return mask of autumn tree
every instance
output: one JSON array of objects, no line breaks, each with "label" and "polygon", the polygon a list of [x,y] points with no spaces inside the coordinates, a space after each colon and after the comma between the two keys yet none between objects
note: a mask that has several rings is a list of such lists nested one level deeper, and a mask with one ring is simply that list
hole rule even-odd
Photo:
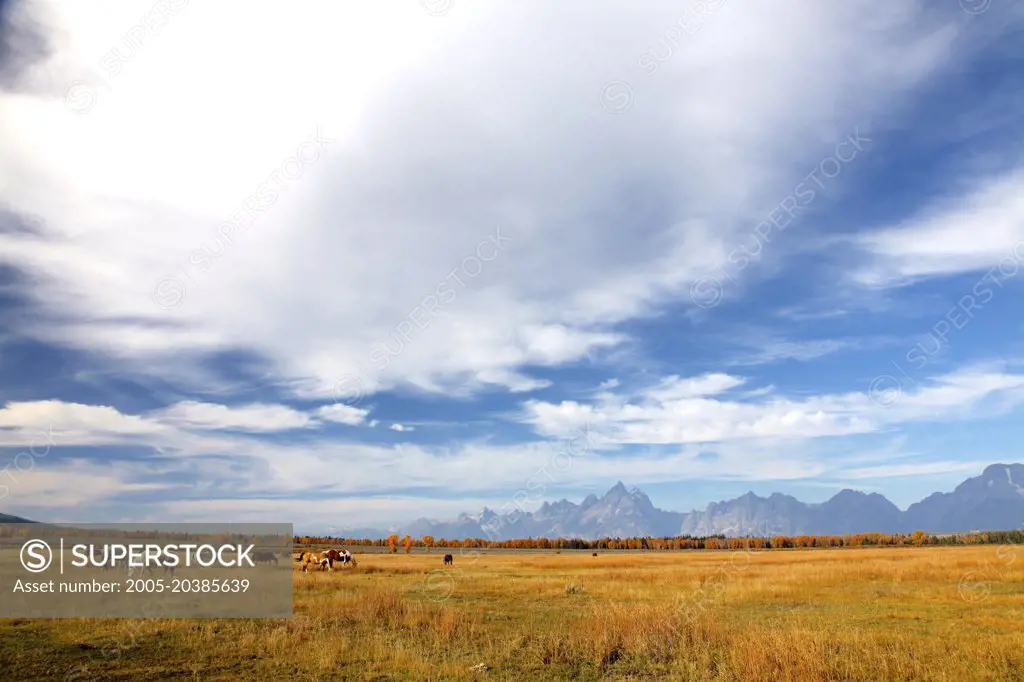
[{"label": "autumn tree", "polygon": [[413,545],[413,539],[407,533],[402,540],[402,544],[405,549],[406,554],[411,554],[411,549]]},{"label": "autumn tree", "polygon": [[387,545],[391,553],[397,553],[397,547],[399,540],[399,534],[390,534],[387,538]]},{"label": "autumn tree", "polygon": [[423,535],[422,538],[423,545],[426,547],[428,552],[434,546],[435,542],[435,538],[430,535]]}]

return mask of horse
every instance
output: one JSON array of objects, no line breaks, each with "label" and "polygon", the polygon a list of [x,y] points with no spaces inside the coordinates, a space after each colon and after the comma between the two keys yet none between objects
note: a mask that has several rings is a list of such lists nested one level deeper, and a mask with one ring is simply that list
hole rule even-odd
[{"label": "horse", "polygon": [[278,557],[275,553],[267,551],[262,552],[258,551],[253,554],[254,563],[258,565],[262,563],[271,563],[278,564]]},{"label": "horse", "polygon": [[598,555],[595,551],[593,554],[593,557],[597,557]]},{"label": "horse", "polygon": [[308,572],[309,565],[312,564],[322,570],[331,570],[331,563],[328,558],[319,556],[313,553],[301,552],[296,561],[302,562],[302,572]]},{"label": "horse", "polygon": [[449,554],[445,554],[447,555],[444,555],[444,565],[446,566],[453,565],[453,555]]},{"label": "horse", "polygon": [[[130,563],[126,564],[114,564],[107,562],[102,565],[101,569],[104,573],[113,570],[117,572],[124,571],[129,578],[136,578],[141,579],[145,577],[147,570],[151,573],[156,570],[156,567],[138,566],[132,566]],[[173,578],[175,569],[174,566],[161,563],[156,566],[161,568],[163,575],[169,575]]]},{"label": "horse", "polygon": [[356,561],[348,550],[329,549],[324,555],[329,561],[332,567],[333,567],[334,562],[339,562],[343,567],[356,565]]},{"label": "horse", "polygon": [[173,580],[175,573],[175,568],[178,566],[184,566],[184,562],[180,554],[175,552],[173,553],[165,550],[165,555],[175,557],[178,561],[173,565],[161,562],[160,566],[162,569],[162,575],[166,576],[169,575]]}]

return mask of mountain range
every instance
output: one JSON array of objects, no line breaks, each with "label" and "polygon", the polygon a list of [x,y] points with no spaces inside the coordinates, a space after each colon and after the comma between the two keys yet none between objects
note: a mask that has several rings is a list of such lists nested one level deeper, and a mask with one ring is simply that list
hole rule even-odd
[{"label": "mountain range", "polygon": [[[441,521],[424,518],[387,530],[360,528],[331,532],[345,537],[380,539],[395,531],[418,538],[427,535],[446,539],[479,538],[502,540],[533,537],[597,539],[603,537],[727,536],[822,535],[865,533],[908,533],[919,530],[934,534],[983,530],[1011,530],[1024,528],[1024,464],[991,464],[978,476],[965,480],[950,493],[935,493],[902,511],[882,495],[845,489],[823,503],[805,503],[791,496],[776,492],[765,498],[751,492],[731,500],[711,503],[704,509],[685,512],[658,510],[644,492],[618,483],[600,497],[591,494],[578,504],[565,499],[545,503],[533,513],[518,510],[502,515],[486,507],[478,514],[461,513],[454,519]],[[0,514],[0,522],[24,522],[28,520]]]},{"label": "mountain range", "polygon": [[[453,520],[439,521],[423,518],[392,530],[419,538],[425,535],[448,539],[469,537],[499,540],[533,537],[556,537],[593,539],[604,537],[672,536],[817,535],[867,533],[908,533],[918,530],[934,533],[1021,529],[1024,525],[1024,464],[992,464],[979,476],[967,479],[951,492],[933,494],[902,511],[881,494],[844,489],[823,503],[805,503],[789,495],[776,493],[764,498],[751,492],[731,500],[712,503],[705,508],[687,513],[657,509],[645,493],[636,488],[628,489],[620,481],[601,497],[590,495],[578,504],[565,500],[546,502],[535,512],[515,511],[502,515],[485,507],[479,514],[461,514]],[[366,533],[357,537],[375,537]]]}]

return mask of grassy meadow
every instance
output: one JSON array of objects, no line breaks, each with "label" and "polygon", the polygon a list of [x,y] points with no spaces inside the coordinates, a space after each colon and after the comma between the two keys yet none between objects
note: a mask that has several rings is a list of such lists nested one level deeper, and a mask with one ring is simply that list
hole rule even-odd
[{"label": "grassy meadow", "polygon": [[876,548],[832,550],[716,551],[625,553],[458,553],[452,568],[442,568],[442,553],[359,554],[356,568],[295,574],[295,614],[287,620],[0,620],[0,669],[5,680],[163,680],[473,680],[642,679],[701,680],[1024,680],[1024,557],[992,545],[968,547]]}]

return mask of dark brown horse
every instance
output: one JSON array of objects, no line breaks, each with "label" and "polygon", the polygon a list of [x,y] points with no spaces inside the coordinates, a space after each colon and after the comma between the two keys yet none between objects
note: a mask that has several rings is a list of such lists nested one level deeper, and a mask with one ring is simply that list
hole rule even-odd
[{"label": "dark brown horse", "polygon": [[262,551],[264,552],[256,551],[253,556],[254,563],[258,565],[262,563],[271,563],[278,564],[278,557],[275,553],[267,551]]},{"label": "dark brown horse", "polygon": [[445,554],[447,555],[444,555],[444,565],[446,566],[453,565],[453,555],[449,554]]}]

